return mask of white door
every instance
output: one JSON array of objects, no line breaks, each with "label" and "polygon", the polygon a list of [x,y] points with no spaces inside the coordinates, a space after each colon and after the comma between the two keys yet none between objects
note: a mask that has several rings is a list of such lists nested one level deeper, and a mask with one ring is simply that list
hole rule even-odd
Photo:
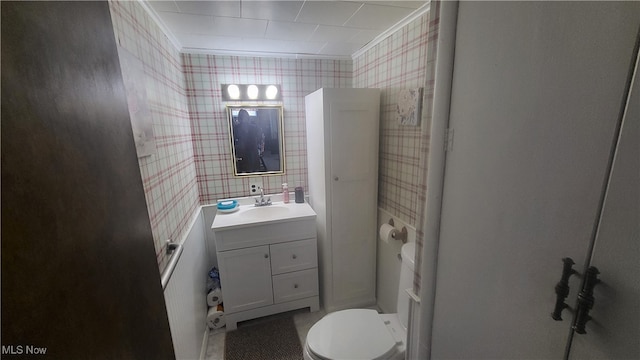
[{"label": "white door", "polygon": [[377,194],[378,122],[378,109],[369,102],[334,102],[330,103],[331,179],[331,228],[333,267],[333,284],[334,304],[337,308],[370,304],[375,302],[375,281]]},{"label": "white door", "polygon": [[224,308],[226,313],[233,313],[273,304],[273,297],[269,245],[261,246],[242,249],[218,252],[218,261],[220,269],[221,284],[224,297]]},{"label": "white door", "polygon": [[[550,317],[555,301],[554,286],[560,279],[563,257],[572,257],[580,271],[584,265],[607,169],[607,163],[623,98],[640,18],[639,3],[571,2],[461,2],[459,6],[450,121],[454,134],[452,151],[447,153],[438,259],[431,358],[483,359],[557,359],[563,356],[570,328],[570,315],[565,310],[564,321],[555,321]],[[570,300],[578,294],[579,280],[574,275],[570,279]]]},{"label": "white door", "polygon": [[595,286],[593,294],[594,304],[590,314],[593,319],[588,322],[585,328],[587,334],[574,334],[570,354],[572,359],[640,359],[640,141],[640,78],[636,67],[634,83],[628,103],[605,201],[591,263],[601,273],[597,276],[601,282]]}]

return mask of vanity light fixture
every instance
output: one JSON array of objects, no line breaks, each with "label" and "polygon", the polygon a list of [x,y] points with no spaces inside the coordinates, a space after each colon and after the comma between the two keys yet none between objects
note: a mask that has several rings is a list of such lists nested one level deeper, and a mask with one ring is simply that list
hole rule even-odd
[{"label": "vanity light fixture", "polygon": [[221,87],[222,101],[282,101],[282,95],[280,85],[270,84],[265,85],[249,84],[222,84]]}]

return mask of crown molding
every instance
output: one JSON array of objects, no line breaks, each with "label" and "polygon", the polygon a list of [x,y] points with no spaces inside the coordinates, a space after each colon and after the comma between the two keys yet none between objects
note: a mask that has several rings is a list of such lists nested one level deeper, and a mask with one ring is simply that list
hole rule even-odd
[{"label": "crown molding", "polygon": [[384,32],[379,35],[363,47],[358,50],[351,55],[351,59],[354,60],[358,57],[362,55],[396,32],[403,27],[415,20],[429,11],[430,7],[430,1],[425,4],[391,27]]},{"label": "crown molding", "polygon": [[181,53],[196,54],[201,54],[225,56],[261,57],[294,59],[310,59],[333,60],[352,60],[349,55],[333,55],[311,54],[292,53],[280,52],[249,51],[228,50],[195,48],[187,47],[182,49]]},{"label": "crown molding", "polygon": [[156,24],[167,37],[172,44],[178,52],[182,52],[183,49],[181,44],[175,36],[170,30],[168,26],[163,22],[161,18],[156,12],[149,4],[146,0],[137,0],[138,2],[148,14]]}]

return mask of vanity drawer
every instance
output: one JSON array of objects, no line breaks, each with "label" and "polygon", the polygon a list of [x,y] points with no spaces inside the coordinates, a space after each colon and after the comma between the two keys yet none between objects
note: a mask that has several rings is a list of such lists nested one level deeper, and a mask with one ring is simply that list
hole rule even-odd
[{"label": "vanity drawer", "polygon": [[273,276],[273,289],[274,303],[281,303],[314,296],[318,296],[318,275],[317,268],[305,270]]},{"label": "vanity drawer", "polygon": [[313,268],[317,268],[317,251],[316,238],[310,239],[270,245],[271,261],[271,270],[273,275],[281,274],[296,271]]},{"label": "vanity drawer", "polygon": [[307,219],[272,223],[268,223],[225,230],[214,230],[215,242],[217,251],[223,251],[249,247],[286,242],[302,239],[308,239],[316,236],[316,225],[315,218],[309,218]]}]

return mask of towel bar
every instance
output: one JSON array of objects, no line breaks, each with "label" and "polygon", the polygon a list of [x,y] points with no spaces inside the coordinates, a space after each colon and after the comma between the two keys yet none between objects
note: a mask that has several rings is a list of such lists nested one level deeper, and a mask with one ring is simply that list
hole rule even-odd
[{"label": "towel bar", "polygon": [[161,277],[161,282],[163,290],[165,289],[171,277],[181,255],[183,250],[183,245],[181,244],[173,243],[167,240],[167,253],[171,255],[168,264],[163,271]]}]

